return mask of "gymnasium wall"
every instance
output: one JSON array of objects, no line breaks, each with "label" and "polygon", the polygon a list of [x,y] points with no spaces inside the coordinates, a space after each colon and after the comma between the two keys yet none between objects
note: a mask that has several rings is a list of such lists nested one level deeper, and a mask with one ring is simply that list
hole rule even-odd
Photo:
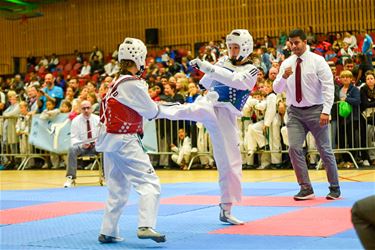
[{"label": "gymnasium wall", "polygon": [[13,72],[13,57],[21,57],[21,68],[24,68],[24,60],[29,52],[35,56],[48,55],[55,53],[59,55],[72,54],[75,49],[88,53],[95,44],[107,54],[113,51],[116,47],[126,36],[136,37],[145,40],[145,28],[157,28],[159,32],[159,45],[189,44],[193,49],[194,43],[214,40],[218,40],[234,28],[248,28],[254,37],[261,37],[267,34],[271,36],[278,36],[282,30],[287,31],[293,28],[312,26],[315,32],[323,33],[330,31],[358,30],[362,28],[369,29],[375,29],[375,0],[227,0],[68,0],[63,2],[42,6],[40,11],[44,13],[42,17],[13,21],[0,19],[0,27],[2,38],[0,42],[0,74],[8,74]]}]

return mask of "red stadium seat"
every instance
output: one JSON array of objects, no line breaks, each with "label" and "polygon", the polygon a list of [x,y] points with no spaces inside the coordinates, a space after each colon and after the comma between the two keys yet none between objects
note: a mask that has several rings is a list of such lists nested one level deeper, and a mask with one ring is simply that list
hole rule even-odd
[{"label": "red stadium seat", "polygon": [[80,68],[81,70],[82,64],[77,62],[77,63],[74,64],[73,69],[74,70],[78,71]]},{"label": "red stadium seat", "polygon": [[68,71],[72,70],[72,64],[71,63],[67,63],[64,67],[65,72],[66,71]]}]

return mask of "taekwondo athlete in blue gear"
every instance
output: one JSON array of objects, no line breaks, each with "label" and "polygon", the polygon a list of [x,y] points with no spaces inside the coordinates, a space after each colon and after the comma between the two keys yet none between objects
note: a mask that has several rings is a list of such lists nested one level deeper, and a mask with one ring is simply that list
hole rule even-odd
[{"label": "taekwondo athlete in blue gear", "polygon": [[253,38],[247,30],[241,29],[236,29],[229,33],[226,38],[226,43],[229,55],[223,57],[214,65],[199,59],[194,59],[189,63],[194,67],[205,73],[200,82],[205,88],[209,90],[206,95],[198,98],[194,103],[182,105],[168,106],[160,105],[160,112],[157,118],[166,118],[172,120],[189,120],[201,122],[209,132],[213,145],[213,152],[219,174],[219,184],[221,193],[220,210],[220,214],[219,219],[224,222],[236,225],[245,223],[232,216],[231,212],[232,204],[241,200],[242,194],[241,182],[242,172],[242,163],[239,145],[239,133],[237,125],[237,117],[242,116],[241,111],[246,102],[250,92],[256,83],[258,70],[255,66],[250,63],[249,56],[253,50]]}]

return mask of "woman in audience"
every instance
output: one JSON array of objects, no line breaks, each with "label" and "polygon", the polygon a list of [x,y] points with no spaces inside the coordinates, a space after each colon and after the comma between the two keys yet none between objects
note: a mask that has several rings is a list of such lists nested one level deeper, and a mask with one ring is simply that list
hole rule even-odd
[{"label": "woman in audience", "polygon": [[[20,113],[19,100],[18,96],[15,91],[11,90],[7,92],[7,97],[9,104],[8,106],[2,114],[4,118],[2,136],[3,134],[3,142],[5,146],[5,152],[9,152],[13,154],[17,154],[17,146],[19,139],[16,133],[16,126],[17,118]],[[5,165],[9,165],[10,164],[15,163],[13,157],[9,157],[6,159],[4,159]]]},{"label": "woman in audience", "polygon": [[[358,140],[359,118],[359,106],[361,102],[360,94],[359,89],[352,84],[353,80],[353,74],[349,71],[345,70],[340,73],[340,80],[342,84],[341,88],[336,92],[336,96],[338,95],[340,101],[344,101],[348,103],[352,106],[352,112],[348,117],[344,117],[340,116],[340,112],[339,110],[338,123],[337,137],[339,148],[353,148],[358,144]],[[337,166],[341,167],[345,166],[349,168],[353,167],[353,163],[351,163],[351,158],[345,153],[342,158],[344,161]]]},{"label": "woman in audience", "polygon": [[[375,71],[367,71],[365,75],[366,79],[366,84],[360,88],[361,104],[360,106],[362,114],[361,119],[361,147],[369,147],[372,142],[368,141],[367,134],[368,136],[368,125],[375,126],[375,118],[374,120],[375,112]],[[375,157],[372,159],[370,159],[369,152],[366,150],[361,151],[362,155],[362,159],[364,160],[363,165],[365,166],[369,166],[371,161],[371,165],[375,165]]]},{"label": "woman in audience", "polygon": [[87,96],[87,100],[91,102],[92,107],[91,107],[94,114],[99,115],[99,111],[100,107],[98,101],[97,102],[97,97],[95,92],[89,92]]}]

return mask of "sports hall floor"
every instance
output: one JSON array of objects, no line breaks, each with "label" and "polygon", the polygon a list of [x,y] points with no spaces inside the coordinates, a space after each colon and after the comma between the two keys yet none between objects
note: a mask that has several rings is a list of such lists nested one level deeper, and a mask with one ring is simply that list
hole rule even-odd
[{"label": "sports hall floor", "polygon": [[[0,235],[0,249],[64,250],[83,249],[363,249],[353,229],[350,218],[350,209],[355,201],[375,193],[375,170],[339,170],[341,182],[342,198],[335,201],[328,201],[324,198],[328,191],[324,170],[309,170],[317,198],[312,201],[295,202],[292,197],[299,189],[292,170],[245,170],[243,174],[243,201],[234,208],[234,214],[241,219],[246,221],[246,225],[236,226],[225,225],[218,220],[219,210],[218,205],[219,193],[217,181],[217,172],[213,170],[198,170],[184,171],[162,170],[157,171],[162,183],[162,196],[157,229],[167,234],[167,242],[158,244],[150,240],[140,240],[136,238],[137,216],[137,196],[133,191],[120,221],[121,234],[125,241],[104,245],[97,242],[107,190],[96,183],[97,177],[80,177],[76,187],[68,189],[61,188],[65,180],[63,170],[50,170],[0,171],[1,186]],[[79,175],[96,174],[96,171],[79,171]]]}]

